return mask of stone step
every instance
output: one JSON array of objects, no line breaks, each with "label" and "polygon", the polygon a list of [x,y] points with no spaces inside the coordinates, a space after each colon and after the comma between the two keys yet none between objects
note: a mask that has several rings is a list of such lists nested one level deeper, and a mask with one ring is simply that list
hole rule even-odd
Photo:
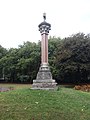
[{"label": "stone step", "polygon": [[30,89],[37,90],[57,90],[59,88],[57,87],[51,88],[47,87],[49,88],[43,88],[37,87],[39,88],[35,87]]},{"label": "stone step", "polygon": [[33,80],[33,83],[55,83],[55,80],[53,79],[49,79],[41,80],[35,79],[37,80]]}]

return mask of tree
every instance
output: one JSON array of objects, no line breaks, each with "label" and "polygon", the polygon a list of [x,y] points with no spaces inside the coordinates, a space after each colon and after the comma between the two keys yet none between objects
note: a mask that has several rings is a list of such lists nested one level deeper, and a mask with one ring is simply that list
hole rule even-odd
[{"label": "tree", "polygon": [[18,65],[17,63],[18,71],[19,71],[18,74],[19,77],[18,78],[23,75],[26,75],[24,76],[28,75],[29,77],[28,82],[31,82],[32,84],[32,80],[35,79],[37,73],[40,65],[40,43],[39,41],[36,45],[36,43],[26,42],[27,43],[23,43],[25,44],[19,48],[18,55],[20,58],[19,60],[18,58]]},{"label": "tree", "polygon": [[[0,62],[2,58],[7,54],[7,50],[0,45]],[[0,64],[0,69],[1,67],[0,72],[0,78],[3,78],[4,76],[4,70],[3,66],[2,68],[3,64]]]},{"label": "tree", "polygon": [[50,37],[48,41],[48,51],[49,61],[50,69],[52,73],[54,79],[56,79],[57,73],[59,71],[57,71],[55,63],[56,57],[55,53],[57,53],[58,47],[58,43],[59,45],[62,41],[63,40],[59,37],[57,38],[53,36],[54,37]]},{"label": "tree", "polygon": [[24,81],[25,82],[29,82],[31,83],[33,79],[35,79],[38,69],[40,65],[40,43],[39,41],[36,45],[36,43],[32,43],[27,41],[26,43],[25,43],[17,49],[16,48],[12,48],[8,50],[7,54],[0,59],[0,68],[1,74],[0,74],[1,76],[0,77],[3,77],[3,72],[4,70],[4,74],[5,80],[6,78],[8,82],[20,82]]},{"label": "tree", "polygon": [[7,54],[7,50],[0,45],[0,59]]},{"label": "tree", "polygon": [[58,82],[65,81],[63,82],[68,82],[77,83],[84,82],[88,81],[88,77],[90,74],[90,38],[89,36],[85,36],[83,33],[79,33],[75,35],[73,35],[70,37],[64,39],[62,43],[58,45],[58,49],[56,54],[56,58],[55,62],[57,70],[58,71],[57,76]]}]

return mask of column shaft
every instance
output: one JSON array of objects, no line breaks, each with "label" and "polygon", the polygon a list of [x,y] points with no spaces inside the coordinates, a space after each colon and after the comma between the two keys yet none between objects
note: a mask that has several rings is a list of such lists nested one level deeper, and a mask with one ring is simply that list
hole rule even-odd
[{"label": "column shaft", "polygon": [[48,63],[48,35],[47,34],[43,34],[41,40],[42,38],[41,43],[41,60],[42,64],[45,63],[49,64]]}]

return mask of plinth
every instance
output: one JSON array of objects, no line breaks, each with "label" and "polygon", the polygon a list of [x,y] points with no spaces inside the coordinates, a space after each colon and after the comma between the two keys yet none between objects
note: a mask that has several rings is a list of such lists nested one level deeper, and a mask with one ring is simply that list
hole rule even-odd
[{"label": "plinth", "polygon": [[47,90],[51,90],[49,89],[53,90],[57,89],[56,84],[57,84],[53,78],[52,80],[52,75],[49,67],[48,60],[48,38],[49,30],[51,30],[51,24],[47,23],[46,20],[46,15],[44,12],[43,16],[44,20],[42,23],[40,23],[38,27],[39,27],[39,30],[41,34],[41,65],[37,74],[36,80],[33,80],[32,90],[33,89],[42,89],[45,90],[43,89]]}]

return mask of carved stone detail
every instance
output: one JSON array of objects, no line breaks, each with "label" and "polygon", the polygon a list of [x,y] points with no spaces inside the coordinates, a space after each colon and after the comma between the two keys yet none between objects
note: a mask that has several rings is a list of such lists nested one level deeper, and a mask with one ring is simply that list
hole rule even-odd
[{"label": "carved stone detail", "polygon": [[52,75],[50,71],[50,69],[48,65],[49,64],[42,64],[37,75],[37,78],[35,79],[39,80],[40,79],[41,80],[52,79]]},{"label": "carved stone detail", "polygon": [[53,89],[51,90],[57,89],[56,84],[58,83],[54,82],[56,81],[52,79],[52,75],[49,68],[48,64],[42,64],[37,75],[36,80],[33,80],[33,84],[32,89],[47,89],[45,90]]},{"label": "carved stone detail", "polygon": [[41,34],[48,34],[49,32],[50,29],[51,31],[51,27],[46,25],[41,25],[43,26],[40,26],[39,30]]}]

